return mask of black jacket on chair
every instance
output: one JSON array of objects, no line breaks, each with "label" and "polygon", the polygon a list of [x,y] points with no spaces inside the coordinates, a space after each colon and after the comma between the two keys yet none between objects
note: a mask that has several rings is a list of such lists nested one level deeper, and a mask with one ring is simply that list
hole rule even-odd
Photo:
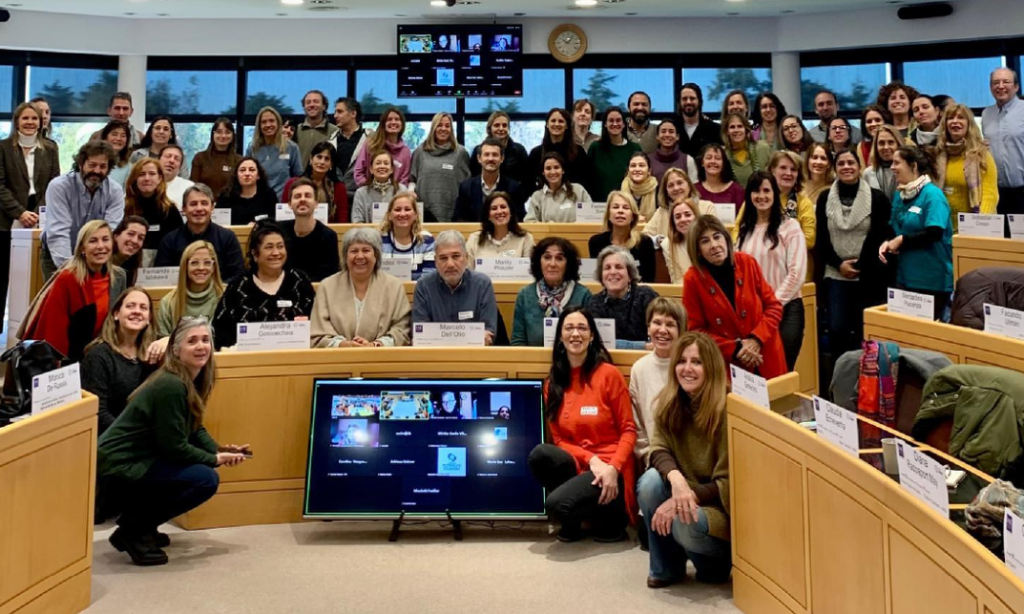
[{"label": "black jacket on chair", "polygon": [[[7,139],[0,140],[0,230],[10,230],[13,221],[28,209],[29,192],[30,188],[27,163],[16,140]],[[45,205],[44,197],[49,183],[60,174],[58,151],[49,146],[45,140],[40,139],[34,154],[34,171],[33,183],[35,188],[36,206]]]},{"label": "black jacket on chair", "polygon": [[[483,190],[481,175],[476,175],[462,182],[459,186],[455,212],[453,221],[476,223],[481,220],[481,210],[485,197]],[[500,174],[495,190],[509,193],[513,202],[508,204],[518,221],[523,221],[526,212],[520,184],[516,181]]]}]

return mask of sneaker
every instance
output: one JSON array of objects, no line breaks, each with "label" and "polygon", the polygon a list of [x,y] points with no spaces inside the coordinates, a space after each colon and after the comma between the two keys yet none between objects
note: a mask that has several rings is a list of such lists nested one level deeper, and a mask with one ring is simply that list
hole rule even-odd
[{"label": "sneaker", "polygon": [[145,536],[132,536],[120,527],[111,534],[109,541],[116,550],[127,553],[131,558],[133,563],[140,566],[148,566],[163,565],[168,562],[168,557],[162,550],[156,547]]}]

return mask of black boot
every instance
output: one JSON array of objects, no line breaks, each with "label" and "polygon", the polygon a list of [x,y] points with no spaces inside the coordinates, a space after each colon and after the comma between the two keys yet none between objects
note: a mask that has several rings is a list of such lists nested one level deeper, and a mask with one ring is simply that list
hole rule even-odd
[{"label": "black boot", "polygon": [[149,540],[152,545],[161,549],[170,546],[170,539],[168,535],[157,530],[153,529],[152,531],[148,532],[144,535],[144,538]]},{"label": "black boot", "polygon": [[144,536],[132,535],[119,526],[111,535],[109,541],[118,551],[127,553],[131,558],[133,563],[140,566],[149,566],[162,565],[168,562],[167,555]]}]

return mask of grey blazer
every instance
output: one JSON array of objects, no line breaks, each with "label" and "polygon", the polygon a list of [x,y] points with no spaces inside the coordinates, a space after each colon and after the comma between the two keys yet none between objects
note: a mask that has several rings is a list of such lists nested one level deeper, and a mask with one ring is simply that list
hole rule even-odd
[{"label": "grey blazer", "polygon": [[[27,208],[30,188],[27,165],[17,141],[9,139],[0,140],[0,230],[10,230],[12,224]],[[42,141],[35,153],[34,175],[33,179],[37,206],[45,204],[45,195],[49,182],[60,174],[58,151]]]}]

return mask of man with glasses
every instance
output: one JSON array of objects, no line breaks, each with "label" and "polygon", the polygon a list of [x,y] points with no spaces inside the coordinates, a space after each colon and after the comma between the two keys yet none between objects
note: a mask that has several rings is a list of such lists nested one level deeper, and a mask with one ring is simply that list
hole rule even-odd
[{"label": "man with glasses", "polygon": [[995,104],[985,108],[982,113],[982,128],[984,136],[989,142],[998,171],[999,213],[1024,214],[1024,104],[1019,98],[1019,81],[1017,73],[1007,68],[999,68],[990,73],[990,88]]},{"label": "man with glasses", "polygon": [[[838,100],[836,95],[830,90],[821,90],[816,95],[814,101],[815,111],[819,118],[819,124],[807,131],[816,142],[823,143],[827,141],[827,131],[829,122],[838,115]],[[850,146],[861,141],[861,131],[853,126],[850,138]]]}]

